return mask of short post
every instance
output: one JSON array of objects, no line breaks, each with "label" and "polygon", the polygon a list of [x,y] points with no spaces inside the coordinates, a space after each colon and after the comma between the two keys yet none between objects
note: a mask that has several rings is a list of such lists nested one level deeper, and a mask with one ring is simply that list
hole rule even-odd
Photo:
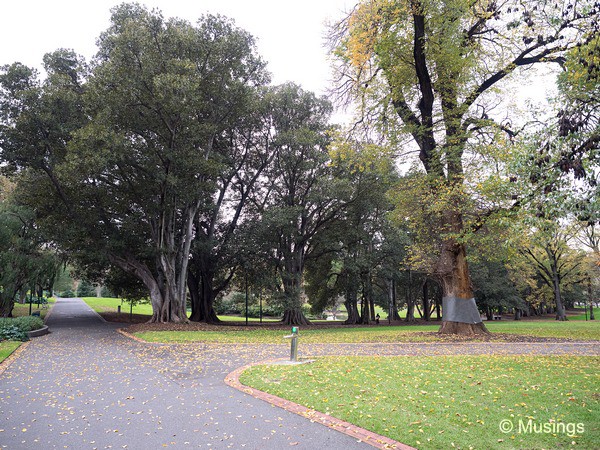
[{"label": "short post", "polygon": [[122,313],[121,312],[121,305],[117,305],[118,310],[117,311],[118,314]]},{"label": "short post", "polygon": [[291,362],[297,362],[298,348],[298,336],[299,338],[298,327],[293,326],[295,327],[292,327],[292,334],[290,335],[285,336],[285,338],[291,338],[291,342],[290,359]]}]

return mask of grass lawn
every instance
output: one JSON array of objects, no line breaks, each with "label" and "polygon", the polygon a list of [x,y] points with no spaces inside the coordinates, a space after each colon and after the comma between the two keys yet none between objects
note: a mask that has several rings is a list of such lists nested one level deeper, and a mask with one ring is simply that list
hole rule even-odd
[{"label": "grass lawn", "polygon": [[[30,307],[29,303],[23,304],[15,303],[12,313],[14,317],[28,316]],[[37,304],[33,303],[31,306],[31,311],[33,312],[40,311],[40,317],[43,319],[49,311],[51,306],[56,300],[53,298],[48,298],[48,306],[45,308],[41,306],[38,308]]]},{"label": "grass lawn", "polygon": [[0,341],[0,362],[4,361],[7,357],[11,355],[21,344],[21,342],[13,341]]},{"label": "grass lawn", "polygon": [[[439,324],[433,325],[397,326],[343,327],[316,329],[300,329],[301,343],[366,343],[373,342],[377,343],[394,342],[433,342],[440,339],[435,335],[417,332],[434,332],[438,330]],[[253,327],[249,329],[237,328],[231,330],[205,331],[151,331],[135,333],[137,336],[150,342],[191,342],[196,341],[230,343],[282,343],[282,336],[287,333],[280,329],[259,328]],[[491,332],[553,338],[568,338],[580,340],[600,340],[600,321],[588,322],[583,321],[569,322],[541,321],[513,321],[511,322],[491,322],[485,323]]]},{"label": "grass lawn", "polygon": [[[93,309],[98,313],[111,312],[117,312],[119,304],[121,307],[121,313],[130,313],[130,307],[129,303],[118,298],[107,298],[83,297],[82,299]],[[141,315],[147,315],[149,319],[152,314],[152,308],[150,304],[135,304],[131,313]],[[245,317],[235,316],[219,316],[220,319],[226,321],[234,321],[245,322]],[[263,318],[263,322],[273,322],[280,319]],[[249,322],[259,322],[259,318],[249,318]]]},{"label": "grass lawn", "polygon": [[[117,312],[119,306],[121,306],[121,313],[130,313],[130,304],[127,302],[117,298],[107,298],[85,297],[81,299],[86,302],[92,309],[99,313],[108,312]],[[139,314],[151,316],[152,314],[152,306],[149,304],[137,304],[133,306],[133,314]]]},{"label": "grass lawn", "polygon": [[[455,448],[489,449],[494,448],[597,448],[600,443],[600,398],[598,394],[600,357],[562,356],[556,357],[508,356],[437,356],[433,357],[354,357],[322,358],[311,364],[291,366],[254,366],[242,374],[242,383],[331,415],[420,449]],[[500,431],[500,425],[509,428],[514,427],[507,433]]]},{"label": "grass lawn", "polygon": [[522,320],[520,321],[503,321],[485,322],[487,328],[492,332],[526,335],[541,337],[567,338],[577,340],[600,340],[600,321],[571,321],[571,320],[563,322],[552,320],[548,321],[542,320],[532,320],[526,321]]}]

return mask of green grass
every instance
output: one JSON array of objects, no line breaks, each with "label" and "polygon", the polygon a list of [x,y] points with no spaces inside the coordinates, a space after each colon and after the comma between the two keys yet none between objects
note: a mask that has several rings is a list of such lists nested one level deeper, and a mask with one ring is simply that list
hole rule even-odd
[{"label": "green grass", "polygon": [[[244,322],[244,324],[246,320],[245,316],[235,316],[219,315],[218,318],[223,321],[234,322]],[[262,318],[263,322],[276,322],[280,320],[279,318],[265,317]],[[260,318],[253,318],[249,317],[247,321],[254,323],[258,323],[260,322]]]},{"label": "green grass", "polygon": [[[455,448],[489,449],[494,448],[598,448],[600,441],[600,409],[598,393],[600,357],[560,356],[556,357],[509,356],[438,356],[421,358],[407,357],[346,357],[318,359],[315,363],[295,366],[254,366],[242,374],[240,382],[331,415],[420,449]],[[537,426],[553,427],[557,433],[532,433],[528,421]],[[498,427],[503,420],[510,420],[515,428],[506,435]],[[519,420],[525,427],[519,433]]]},{"label": "green grass", "polygon": [[[121,307],[121,313],[130,313],[130,306],[128,302],[123,302],[118,298],[108,298],[84,297],[81,299],[86,302],[92,309],[99,313],[108,312],[117,312],[119,304]],[[132,314],[147,315],[149,318],[152,314],[152,307],[150,303],[133,305]],[[219,316],[220,319],[226,321],[234,321],[245,322],[245,317],[235,316]],[[263,318],[263,322],[276,321],[279,319]],[[249,318],[249,322],[259,322],[259,318]]]},{"label": "green grass", "polygon": [[21,342],[13,341],[0,341],[0,362],[4,361],[7,357],[11,355],[21,344]]},{"label": "green grass", "polygon": [[[417,332],[434,332],[438,330],[439,324],[433,325],[397,326],[343,327],[316,329],[300,329],[301,343],[355,343],[418,342],[434,342],[438,340],[437,336]],[[220,343],[282,343],[285,331],[280,329],[275,330],[267,327],[263,328],[253,327],[249,329],[237,328],[231,330],[199,331],[152,331],[135,333],[137,336],[150,342],[192,342],[196,341]],[[512,322],[487,322],[486,324],[491,332],[553,338],[569,338],[579,340],[600,340],[600,321],[588,322],[522,321]]]},{"label": "green grass", "polygon": [[[408,342],[416,339],[421,341],[425,340],[434,341],[435,337],[430,337],[415,335],[414,331],[433,331],[438,327],[424,326],[407,327],[332,328],[318,329],[300,329],[301,343],[356,343],[379,342]],[[253,327],[249,329],[238,328],[230,330],[198,331],[156,331],[139,332],[135,335],[150,342],[187,342],[198,341],[220,343],[285,343],[283,336],[290,333],[285,330]]]},{"label": "green grass", "polygon": [[[86,297],[81,299],[86,302],[92,309],[99,313],[108,312],[117,312],[119,306],[121,306],[121,313],[130,313],[130,307],[129,303],[117,298]],[[137,304],[133,306],[133,314],[138,314],[152,316],[152,306],[149,304]]]},{"label": "green grass", "polygon": [[553,320],[549,321],[535,320],[522,320],[520,321],[505,321],[485,322],[486,326],[492,332],[526,335],[540,337],[561,338],[565,338],[577,340],[600,340],[600,321],[571,321],[561,322]]},{"label": "green grass", "polygon": [[[12,313],[14,317],[28,316],[30,307],[29,303],[23,304],[15,303]],[[51,307],[56,300],[53,298],[48,298],[48,305],[45,309],[41,305],[38,310],[38,307],[36,303],[31,304],[31,311],[33,312],[40,311],[40,317],[43,319],[49,311]]]}]

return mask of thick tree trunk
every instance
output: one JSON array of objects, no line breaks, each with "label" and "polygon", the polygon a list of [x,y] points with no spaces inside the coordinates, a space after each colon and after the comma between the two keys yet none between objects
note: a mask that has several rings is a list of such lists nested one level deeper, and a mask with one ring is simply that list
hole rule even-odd
[{"label": "thick tree trunk", "polygon": [[283,316],[282,323],[288,325],[311,325],[310,321],[305,317],[301,309],[286,309]]},{"label": "thick tree trunk", "polygon": [[554,295],[556,307],[556,320],[561,321],[566,321],[567,319],[564,307],[562,301],[561,293],[560,288],[560,282],[557,275],[554,273],[553,281]]},{"label": "thick tree trunk", "polygon": [[415,317],[414,312],[415,306],[414,297],[412,289],[412,272],[409,268],[408,273],[408,277],[407,288],[405,294],[405,299],[407,307],[406,322],[415,322]]},{"label": "thick tree trunk", "polygon": [[394,279],[392,279],[391,293],[392,299],[392,320],[399,321],[401,320],[398,310],[397,298],[396,283]]},{"label": "thick tree trunk", "polygon": [[188,275],[188,289],[190,293],[192,310],[189,320],[196,322],[203,322],[211,324],[221,323],[214,309],[215,292],[213,287],[214,273],[209,272],[205,272],[198,276],[190,272]]},{"label": "thick tree trunk", "polygon": [[368,308],[369,314],[369,318],[370,320],[365,323],[370,323],[371,320],[375,320],[375,310],[373,288],[372,284],[371,273],[367,272],[365,276],[365,292],[366,296],[365,298],[366,304]]},{"label": "thick tree trunk", "polygon": [[423,300],[423,309],[424,317],[423,317],[425,321],[430,321],[430,309],[429,294],[428,281],[426,277],[425,279],[422,286]]},{"label": "thick tree trunk", "polygon": [[368,302],[363,293],[362,300],[361,298],[360,319],[360,324],[369,324],[370,322],[371,317],[370,316],[370,312],[368,306]]},{"label": "thick tree trunk", "polygon": [[309,325],[310,321],[305,317],[302,311],[302,302],[301,298],[302,284],[302,271],[299,257],[293,259],[282,277],[286,302],[282,323],[288,325]]},{"label": "thick tree trunk", "polygon": [[467,261],[465,246],[450,239],[443,243],[442,250],[437,271],[440,277],[443,291],[442,324],[438,331],[443,334],[478,335],[489,333],[482,321],[474,299]]},{"label": "thick tree trunk", "polygon": [[6,295],[0,292],[0,317],[6,318],[7,317],[11,317],[12,312],[14,305],[14,296]]},{"label": "thick tree trunk", "polygon": [[356,281],[356,277],[350,273],[346,273],[346,297],[344,302],[348,315],[347,319],[344,324],[354,325],[360,323],[360,315],[358,309],[358,286]]},{"label": "thick tree trunk", "polygon": [[174,291],[168,287],[164,275],[159,273],[159,277],[155,277],[148,267],[143,263],[130,256],[123,256],[109,255],[110,261],[118,266],[123,270],[141,280],[148,289],[153,312],[152,316],[149,321],[150,323],[157,322],[161,323],[173,321],[171,305],[170,291]]}]

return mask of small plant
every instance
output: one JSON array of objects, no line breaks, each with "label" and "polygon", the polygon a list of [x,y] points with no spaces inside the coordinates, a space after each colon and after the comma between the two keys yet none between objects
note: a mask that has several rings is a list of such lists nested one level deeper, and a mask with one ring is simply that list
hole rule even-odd
[{"label": "small plant", "polygon": [[0,325],[0,341],[6,340],[9,341],[27,341],[28,339],[27,333],[17,326],[12,324],[10,325],[6,325],[2,324],[4,325]]},{"label": "small plant", "polygon": [[11,319],[16,322],[16,325],[25,332],[35,330],[42,328],[44,324],[43,320],[39,317],[35,316],[25,316]]},{"label": "small plant", "polygon": [[42,328],[44,324],[41,318],[33,316],[22,316],[24,317],[8,318],[4,318],[0,319],[0,340],[13,340],[24,341],[28,340],[27,332],[30,331]]}]

